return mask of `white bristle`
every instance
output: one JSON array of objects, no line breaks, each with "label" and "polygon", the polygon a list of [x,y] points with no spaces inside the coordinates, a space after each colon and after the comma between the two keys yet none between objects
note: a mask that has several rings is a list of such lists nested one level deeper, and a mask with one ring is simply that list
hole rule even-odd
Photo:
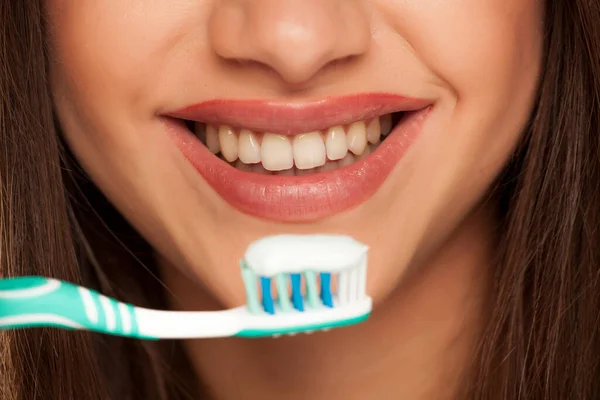
[{"label": "white bristle", "polygon": [[359,283],[358,269],[355,267],[351,268],[350,268],[348,272],[349,276],[348,287],[348,300],[350,301],[354,301],[358,299],[358,281]]},{"label": "white bristle", "polygon": [[362,289],[361,278],[361,274],[360,267],[356,267],[356,273],[357,277],[355,289],[356,291],[356,299],[359,300],[363,297],[361,290]]},{"label": "white bristle", "polygon": [[345,305],[349,300],[349,270],[345,269],[339,273],[338,282],[338,292],[337,290],[339,305]]}]

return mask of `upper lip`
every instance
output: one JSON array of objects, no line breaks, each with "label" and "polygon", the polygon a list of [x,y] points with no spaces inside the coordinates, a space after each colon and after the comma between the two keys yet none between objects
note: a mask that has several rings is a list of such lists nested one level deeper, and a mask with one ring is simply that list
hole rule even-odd
[{"label": "upper lip", "polygon": [[170,117],[201,122],[214,125],[226,125],[238,128],[245,128],[253,131],[292,135],[302,133],[323,130],[333,126],[343,125],[362,120],[366,120],[394,112],[420,110],[432,104],[431,100],[414,98],[388,93],[365,93],[338,97],[329,97],[312,101],[298,102],[262,100],[217,99],[187,106],[183,108],[166,114]]}]

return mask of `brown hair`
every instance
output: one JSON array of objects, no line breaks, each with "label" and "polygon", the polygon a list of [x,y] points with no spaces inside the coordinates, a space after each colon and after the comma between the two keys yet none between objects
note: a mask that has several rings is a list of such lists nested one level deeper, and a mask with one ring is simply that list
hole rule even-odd
[{"label": "brown hair", "polygon": [[[600,399],[600,12],[596,0],[547,0],[545,20],[545,65],[540,81],[538,102],[519,148],[494,189],[500,199],[501,237],[489,323],[481,340],[472,374],[466,378],[465,399]],[[78,167],[59,138],[53,115],[48,76],[43,10],[39,0],[0,0],[0,277],[23,275],[46,275],[94,287],[114,297],[143,306],[161,307],[161,288],[154,276],[151,249],[123,220]],[[194,379],[183,374],[190,370],[176,342],[149,343],[79,332],[38,329],[26,331],[0,333],[0,397],[4,400],[128,399],[167,400],[196,398]]]}]

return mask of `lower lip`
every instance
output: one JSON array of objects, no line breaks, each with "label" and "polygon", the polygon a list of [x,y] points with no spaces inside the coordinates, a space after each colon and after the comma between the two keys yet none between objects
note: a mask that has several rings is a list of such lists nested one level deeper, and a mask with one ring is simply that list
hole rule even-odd
[{"label": "lower lip", "polygon": [[347,166],[330,171],[300,176],[266,175],[239,170],[217,157],[179,121],[172,119],[167,120],[168,132],[182,153],[214,190],[226,201],[241,212],[260,218],[281,222],[305,222],[323,219],[359,206],[374,195],[417,138],[432,107],[428,107],[418,111],[411,112],[370,155]]}]

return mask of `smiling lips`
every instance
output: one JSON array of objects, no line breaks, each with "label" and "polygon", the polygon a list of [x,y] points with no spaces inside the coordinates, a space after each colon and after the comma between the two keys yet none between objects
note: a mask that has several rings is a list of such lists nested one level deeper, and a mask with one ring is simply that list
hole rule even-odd
[{"label": "smiling lips", "polygon": [[325,218],[358,206],[372,196],[382,184],[417,136],[430,109],[431,101],[386,94],[366,94],[344,97],[330,98],[308,103],[284,103],[264,101],[219,100],[202,103],[168,114],[170,132],[181,152],[221,197],[242,212],[265,219],[287,222],[301,222]]}]

